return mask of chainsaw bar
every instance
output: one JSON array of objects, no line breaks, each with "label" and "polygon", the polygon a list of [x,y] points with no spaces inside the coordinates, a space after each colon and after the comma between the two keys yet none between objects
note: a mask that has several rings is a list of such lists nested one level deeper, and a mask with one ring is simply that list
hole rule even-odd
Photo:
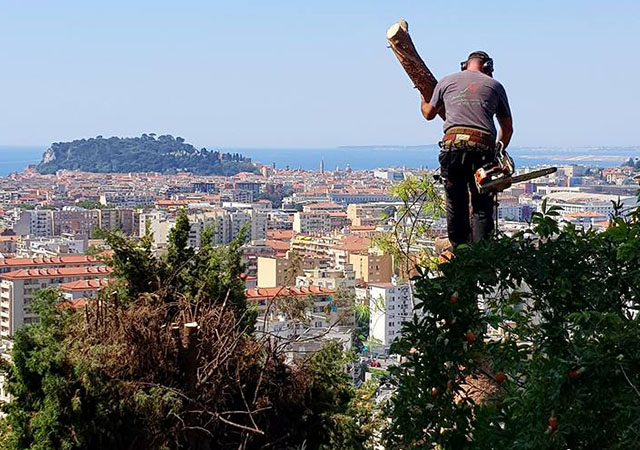
[{"label": "chainsaw bar", "polygon": [[513,176],[511,178],[511,183],[514,184],[534,179],[554,173],[557,171],[557,166],[548,168],[537,170],[524,174]]}]

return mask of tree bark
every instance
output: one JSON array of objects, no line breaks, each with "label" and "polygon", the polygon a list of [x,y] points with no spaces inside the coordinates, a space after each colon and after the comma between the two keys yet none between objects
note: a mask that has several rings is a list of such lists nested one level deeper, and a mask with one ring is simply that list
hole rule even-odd
[{"label": "tree bark", "polygon": [[[408,32],[408,24],[404,19],[390,26],[386,33],[386,36],[391,48],[398,59],[400,63],[411,80],[427,102],[430,100],[437,82],[436,78],[428,68],[418,53]],[[444,110],[439,110],[439,115],[444,119]]]}]

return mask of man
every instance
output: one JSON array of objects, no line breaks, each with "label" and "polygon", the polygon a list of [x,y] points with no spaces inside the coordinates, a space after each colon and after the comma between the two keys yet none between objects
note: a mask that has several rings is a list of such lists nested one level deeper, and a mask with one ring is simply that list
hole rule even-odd
[{"label": "man", "polygon": [[[427,121],[432,120],[439,114],[446,116],[444,124],[444,138],[440,143],[441,151],[439,157],[442,178],[445,182],[447,223],[448,237],[453,248],[470,240],[477,242],[488,237],[493,230],[493,214],[494,202],[492,194],[479,194],[474,181],[474,174],[477,169],[495,159],[496,141],[501,141],[506,149],[510,141],[513,131],[511,114],[506,93],[502,85],[492,78],[493,70],[493,60],[482,50],[470,54],[466,61],[461,62],[462,71],[445,77],[437,83],[429,103],[422,97],[421,111]],[[469,218],[469,192],[471,192],[472,227]],[[501,128],[497,134],[494,122],[494,114]]]}]

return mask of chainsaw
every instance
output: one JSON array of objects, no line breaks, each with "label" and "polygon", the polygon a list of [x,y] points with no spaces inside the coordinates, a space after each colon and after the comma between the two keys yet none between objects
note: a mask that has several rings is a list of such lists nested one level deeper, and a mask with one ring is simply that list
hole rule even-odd
[{"label": "chainsaw", "polygon": [[478,192],[482,194],[491,193],[497,193],[503,191],[508,188],[513,184],[531,180],[537,178],[553,173],[557,171],[556,167],[547,168],[534,171],[524,174],[514,176],[515,166],[513,160],[504,148],[504,144],[501,141],[496,144],[496,160],[476,170],[474,177]]}]

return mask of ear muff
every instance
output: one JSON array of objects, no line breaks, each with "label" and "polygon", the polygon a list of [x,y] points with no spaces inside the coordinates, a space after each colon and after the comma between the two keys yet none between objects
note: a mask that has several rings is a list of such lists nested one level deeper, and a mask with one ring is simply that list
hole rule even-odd
[{"label": "ear muff", "polygon": [[[482,71],[482,72],[488,75],[492,74],[494,70],[494,67],[492,58],[490,58],[483,60]],[[462,61],[460,64],[461,68],[461,72],[467,70],[468,66],[468,61],[466,60],[467,61]]]},{"label": "ear muff", "polygon": [[488,58],[488,59],[484,61],[482,68],[483,73],[490,75],[493,73],[494,69],[493,61],[492,58]]}]

